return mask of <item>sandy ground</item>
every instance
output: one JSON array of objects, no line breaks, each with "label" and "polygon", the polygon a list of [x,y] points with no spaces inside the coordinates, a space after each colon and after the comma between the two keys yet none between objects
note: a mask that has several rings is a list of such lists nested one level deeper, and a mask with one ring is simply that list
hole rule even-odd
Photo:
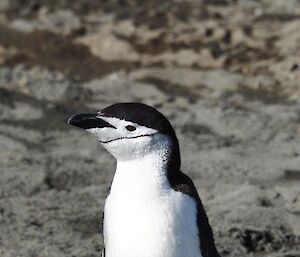
[{"label": "sandy ground", "polygon": [[73,113],[100,109],[115,102],[140,101],[155,106],[169,117],[179,137],[182,153],[182,169],[193,178],[211,221],[219,251],[223,257],[257,256],[292,257],[300,256],[300,23],[300,2],[296,0],[263,0],[163,1],[149,0],[98,1],[44,0],[12,1],[0,0],[0,131],[0,257],[98,257],[102,248],[101,219],[105,197],[114,172],[115,162],[94,138],[83,131],[66,125],[67,118]]}]

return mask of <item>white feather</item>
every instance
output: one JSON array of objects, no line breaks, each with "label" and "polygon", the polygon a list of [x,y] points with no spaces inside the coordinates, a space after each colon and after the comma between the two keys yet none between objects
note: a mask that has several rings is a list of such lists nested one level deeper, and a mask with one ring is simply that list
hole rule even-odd
[{"label": "white feather", "polygon": [[106,251],[106,257],[201,257],[196,217],[196,204],[194,200],[187,195],[176,191],[171,188],[167,179],[165,165],[167,160],[166,156],[168,153],[166,138],[158,134],[155,141],[161,143],[155,144],[155,148],[152,148],[151,153],[145,155],[138,159],[117,162],[117,169],[112,184],[110,193],[106,201],[105,207],[104,230],[104,236]]}]

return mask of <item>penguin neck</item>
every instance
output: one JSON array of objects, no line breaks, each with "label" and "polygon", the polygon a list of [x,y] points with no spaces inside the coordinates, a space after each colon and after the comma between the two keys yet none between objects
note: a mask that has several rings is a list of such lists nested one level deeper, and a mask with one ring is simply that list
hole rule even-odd
[{"label": "penguin neck", "polygon": [[[111,188],[111,193],[120,193],[125,195],[133,193],[137,193],[142,196],[153,195],[153,193],[160,193],[171,188],[168,178],[170,172],[174,173],[179,172],[180,160],[178,147],[173,146],[157,150],[147,154],[138,159],[122,161],[117,159],[117,166],[116,171]],[[171,158],[178,158],[175,160]]]}]

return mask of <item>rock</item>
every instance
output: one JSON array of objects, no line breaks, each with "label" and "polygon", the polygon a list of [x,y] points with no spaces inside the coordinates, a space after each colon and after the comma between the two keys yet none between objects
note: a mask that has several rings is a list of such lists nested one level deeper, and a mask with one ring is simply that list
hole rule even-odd
[{"label": "rock", "polygon": [[162,63],[168,66],[177,65],[180,67],[184,67],[199,66],[203,68],[214,68],[221,67],[224,61],[222,58],[218,59],[214,58],[208,50],[203,50],[199,53],[193,50],[184,49],[174,52],[165,52],[161,54],[155,55],[151,55],[147,54],[140,56],[140,61],[145,65],[153,65],[157,63]]},{"label": "rock", "polygon": [[192,50],[181,50],[176,53],[177,54],[171,55],[171,60],[175,63],[181,66],[191,66],[197,64],[198,60],[198,58],[197,53]]},{"label": "rock", "polygon": [[269,0],[263,0],[262,3],[268,7],[269,12],[278,13],[286,13],[291,14],[296,13],[300,10],[299,1],[295,0],[288,0],[283,3],[282,1],[278,0],[273,0],[275,1]]},{"label": "rock", "polygon": [[241,83],[246,80],[243,75],[235,73],[227,72],[223,70],[201,71],[196,71],[189,69],[180,68],[164,69],[151,68],[149,69],[141,69],[131,73],[131,78],[136,80],[140,80],[144,78],[155,78],[164,81],[169,82],[175,85],[181,85],[187,88],[194,88],[198,86],[201,87],[207,88],[214,97],[219,97],[226,92],[236,90]]},{"label": "rock", "polygon": [[253,205],[254,206],[264,206],[269,205],[267,206],[272,206],[272,204],[270,200],[268,200],[267,196],[266,196],[264,191],[258,187],[247,183],[242,185],[238,187],[233,191],[229,189],[229,192],[225,193],[221,195],[216,195],[216,196],[213,200],[209,202],[211,204],[222,206],[226,208],[226,209],[231,205],[247,206],[248,207]]},{"label": "rock", "polygon": [[99,57],[104,60],[115,61],[115,60],[138,61],[139,57],[138,53],[134,50],[130,44],[124,40],[121,40],[111,33],[112,28],[109,26],[103,26],[97,33],[89,34],[82,37],[77,38],[75,42],[83,44],[89,47],[92,54]]},{"label": "rock", "polygon": [[287,25],[281,28],[281,37],[276,43],[277,46],[281,54],[289,56],[298,56],[299,54],[299,45],[300,37],[298,32],[300,28],[300,21],[296,20],[287,24]]},{"label": "rock", "polygon": [[21,31],[29,33],[35,30],[41,29],[45,28],[39,22],[35,21],[26,20],[22,19],[17,19],[11,22],[10,26],[12,29]]},{"label": "rock", "polygon": [[5,68],[0,69],[1,78],[0,87],[2,87],[12,91],[15,90],[19,91],[23,93],[37,98],[37,99],[53,101],[63,99],[67,90],[70,86],[71,82],[64,78],[61,73],[50,73],[49,71],[42,69],[38,67],[27,70],[24,66],[18,64],[13,70],[9,70]]},{"label": "rock", "polygon": [[42,24],[43,28],[57,34],[68,35],[77,30],[81,28],[81,22],[79,17],[74,14],[71,10],[59,10],[55,12],[49,14],[47,9],[42,9],[39,13],[39,20]]},{"label": "rock", "polygon": [[1,65],[5,63],[8,59],[15,57],[17,54],[17,50],[15,48],[11,47],[9,47],[7,48],[1,45],[0,46],[0,63]]},{"label": "rock", "polygon": [[19,103],[15,103],[15,105],[13,106],[1,105],[0,103],[0,117],[1,121],[2,119],[11,121],[26,120],[33,120],[41,118],[43,114],[41,110],[27,103],[23,103],[21,102]]},{"label": "rock", "polygon": [[9,26],[13,29],[18,30],[29,33],[35,30],[47,30],[53,33],[62,35],[66,36],[77,30],[81,29],[81,22],[78,16],[75,15],[72,11],[68,10],[61,10],[51,13],[50,14],[46,8],[42,8],[39,12],[38,20],[33,20],[17,19],[13,20]]},{"label": "rock", "polygon": [[129,39],[134,36],[135,36],[136,32],[136,28],[131,20],[124,20],[126,21],[122,21],[117,24],[116,25],[113,29],[113,32],[126,38]]},{"label": "rock", "polygon": [[[6,163],[15,162],[13,161],[19,162],[22,157],[22,156],[26,150],[26,146],[14,139],[6,136],[0,135],[1,139],[1,144],[4,150],[5,148],[6,150],[7,151],[2,151],[1,153],[1,157]],[[3,165],[5,164],[4,162]]]},{"label": "rock", "polygon": [[160,103],[166,101],[167,97],[161,92],[158,89],[147,83],[137,82],[132,80],[123,72],[119,72],[117,73],[113,73],[101,79],[96,79],[84,84],[82,87],[86,89],[93,91],[92,98],[95,102],[89,106],[94,106],[98,109],[107,105],[117,102],[127,101],[129,102],[134,101],[138,101],[143,98],[147,103],[152,104]]},{"label": "rock", "polygon": [[[275,188],[276,192],[282,196],[284,200],[285,208],[291,213],[295,214],[299,214],[300,212],[300,191],[297,185],[297,184],[293,185],[289,185],[289,187],[278,186]],[[299,180],[300,178],[300,171],[298,170],[288,170],[286,171],[285,172],[285,178],[288,179],[292,179]],[[292,224],[299,228],[300,224],[300,221]],[[293,178],[289,178],[290,175]]]},{"label": "rock", "polygon": [[11,7],[11,2],[14,2],[10,0],[3,0],[1,1],[0,2],[0,10],[4,11],[10,9]]}]

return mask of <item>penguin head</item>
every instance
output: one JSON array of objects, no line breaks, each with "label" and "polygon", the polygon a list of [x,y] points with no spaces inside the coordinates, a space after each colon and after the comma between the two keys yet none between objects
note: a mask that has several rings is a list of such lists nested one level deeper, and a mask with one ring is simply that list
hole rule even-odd
[{"label": "penguin head", "polygon": [[163,151],[168,153],[175,149],[176,153],[179,152],[178,142],[174,130],[166,117],[154,108],[141,103],[119,103],[110,106],[96,113],[86,113],[76,114],[69,118],[68,123],[75,126],[85,129],[96,136],[105,148],[107,150],[118,160],[132,160],[142,158],[147,155],[149,155]]}]

